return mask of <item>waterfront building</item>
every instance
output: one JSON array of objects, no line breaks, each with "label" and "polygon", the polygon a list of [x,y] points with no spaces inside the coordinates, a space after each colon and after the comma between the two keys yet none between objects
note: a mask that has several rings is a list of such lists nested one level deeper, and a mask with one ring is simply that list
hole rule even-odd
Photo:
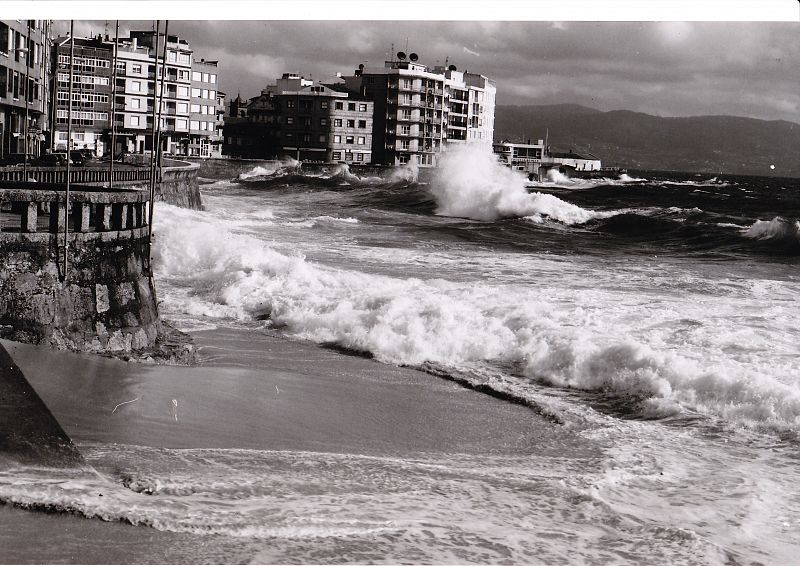
[{"label": "waterfront building", "polygon": [[72,81],[72,100],[70,104],[70,76],[69,67],[71,43],[68,37],[60,37],[55,40],[53,65],[55,72],[52,90],[55,96],[51,103],[54,108],[54,137],[51,149],[58,151],[67,151],[68,119],[70,105],[72,109],[71,149],[90,149],[98,155],[103,155],[107,141],[105,135],[109,127],[111,107],[111,79],[113,46],[101,37],[91,38],[75,38],[74,45],[75,64]]},{"label": "waterfront building", "polygon": [[50,65],[50,22],[46,20],[0,20],[0,160],[10,153],[28,153],[36,156],[40,153],[50,127],[48,104],[50,88],[48,80]]},{"label": "waterfront building", "polygon": [[217,71],[218,61],[194,60],[191,66],[191,98],[188,155],[196,157],[218,157],[222,155],[223,126],[222,116],[218,111],[217,86]]},{"label": "waterfront building", "polygon": [[240,100],[232,101],[232,110],[240,114],[225,126],[226,153],[237,156],[269,158],[290,157],[303,161],[327,163],[372,163],[373,103],[339,85],[323,84],[309,80],[296,73],[285,73],[275,83],[263,89],[261,95],[250,100],[245,110]]},{"label": "waterfront building", "polygon": [[360,94],[375,103],[375,113],[373,123],[373,162],[389,165],[398,165],[413,162],[423,167],[436,166],[439,155],[448,144],[469,143],[481,143],[491,146],[494,128],[495,88],[494,82],[482,75],[457,71],[455,66],[438,66],[431,69],[418,62],[417,54],[398,53],[396,58],[385,62],[382,68],[365,68],[361,65],[351,77],[343,77],[347,89]]},{"label": "waterfront building", "polygon": [[537,172],[545,154],[545,147],[544,140],[538,140],[536,144],[529,143],[514,143],[504,139],[503,141],[493,144],[493,151],[501,164],[505,165],[515,170],[531,173]]},{"label": "waterfront building", "polygon": [[[117,55],[116,78],[116,94],[114,102],[114,128],[116,132],[116,147],[113,154],[150,152],[153,146],[153,107],[161,97],[160,113],[161,142],[164,153],[185,156],[208,157],[221,155],[223,113],[216,88],[217,78],[217,62],[195,61],[188,41],[173,35],[166,36],[166,63],[164,59],[164,33],[160,34],[156,54],[156,31],[131,31],[129,37],[120,38],[116,45],[113,38],[98,36],[94,38],[75,38],[75,63],[73,87],[73,121],[72,148],[90,148],[99,156],[106,152],[111,140],[111,105],[114,51]],[[54,111],[56,118],[56,127],[54,149],[66,150],[70,38],[62,37],[56,41],[57,80],[55,84]],[[162,75],[164,79],[163,96],[160,91]],[[156,77],[156,60],[160,71]]]}]

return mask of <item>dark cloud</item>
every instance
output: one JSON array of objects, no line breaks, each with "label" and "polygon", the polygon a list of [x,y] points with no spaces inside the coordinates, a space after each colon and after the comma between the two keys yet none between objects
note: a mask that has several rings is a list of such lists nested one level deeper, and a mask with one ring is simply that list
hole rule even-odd
[{"label": "dark cloud", "polygon": [[[796,23],[648,22],[473,22],[358,21],[170,21],[170,32],[188,39],[198,56],[220,61],[221,89],[231,95],[253,96],[283,72],[294,71],[315,79],[330,80],[338,72],[347,74],[360,64],[382,66],[392,49],[416,51],[427,65],[442,63],[447,59],[459,67],[491,76],[497,83],[499,104],[539,104],[573,102],[608,110],[621,108],[669,116],[708,114],[730,114],[800,122],[800,95],[796,84],[800,59],[800,29]],[[77,33],[104,32],[105,22],[77,22]],[[151,29],[152,21],[122,22],[123,29]],[[113,34],[113,21],[107,27]],[[62,31],[68,25],[60,21]]]}]

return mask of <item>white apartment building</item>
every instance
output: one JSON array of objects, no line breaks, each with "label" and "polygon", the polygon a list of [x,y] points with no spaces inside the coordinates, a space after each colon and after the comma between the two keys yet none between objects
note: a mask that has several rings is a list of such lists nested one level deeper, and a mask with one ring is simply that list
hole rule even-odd
[{"label": "white apartment building", "polygon": [[462,143],[484,143],[491,147],[493,134],[496,86],[488,77],[471,73],[458,72],[454,66],[437,66],[432,70],[418,62],[418,57],[413,53],[406,58],[405,54],[398,53],[396,60],[386,61],[383,68],[359,68],[352,77],[344,77],[347,88],[372,100],[376,106],[373,124],[373,162],[391,165],[405,164],[412,161],[423,167],[436,166],[439,153],[448,145]]},{"label": "white apartment building", "polygon": [[193,61],[191,68],[191,96],[190,103],[188,155],[198,157],[218,157],[222,155],[223,128],[222,115],[218,112],[217,69],[218,61],[206,61],[202,59],[198,61]]}]

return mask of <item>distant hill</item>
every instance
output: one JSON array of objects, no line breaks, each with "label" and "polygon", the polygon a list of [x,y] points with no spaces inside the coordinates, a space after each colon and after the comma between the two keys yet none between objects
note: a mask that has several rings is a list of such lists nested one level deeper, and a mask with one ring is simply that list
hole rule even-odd
[{"label": "distant hill", "polygon": [[509,139],[513,141],[543,139],[549,129],[549,144],[553,150],[588,151],[601,158],[604,166],[617,166],[635,169],[665,170],[800,177],[800,124],[786,121],[770,121],[730,116],[704,116],[680,118],[666,118],[624,110],[607,112],[572,104],[530,106],[497,106],[495,117],[495,140]]}]

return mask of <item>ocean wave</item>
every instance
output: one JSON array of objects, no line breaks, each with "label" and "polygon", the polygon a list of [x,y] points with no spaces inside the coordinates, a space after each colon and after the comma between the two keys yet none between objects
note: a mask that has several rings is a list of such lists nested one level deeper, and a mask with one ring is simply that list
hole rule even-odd
[{"label": "ocean wave", "polygon": [[384,363],[415,365],[433,363],[454,367],[477,362],[522,364],[525,375],[537,382],[579,389],[605,391],[639,400],[646,411],[666,414],[689,407],[751,426],[800,427],[800,389],[780,383],[779,376],[791,370],[791,362],[778,360],[772,369],[762,361],[732,360],[714,355],[706,362],[705,350],[725,347],[714,334],[703,333],[694,346],[696,359],[655,349],[635,338],[636,329],[616,328],[611,321],[590,331],[575,325],[587,306],[575,301],[557,303],[551,290],[532,295],[529,288],[399,278],[323,267],[306,261],[303,257],[280,254],[255,238],[230,233],[210,216],[160,204],[155,260],[159,280],[181,288],[192,287],[191,304],[182,307],[243,320],[264,319],[298,337],[370,354]]},{"label": "ocean wave", "polygon": [[268,163],[263,165],[259,165],[246,172],[242,173],[238,176],[238,180],[243,181],[249,181],[267,177],[272,177],[281,174],[298,170],[300,162],[291,158],[285,158],[285,159]]},{"label": "ocean wave", "polygon": [[776,217],[771,220],[767,221],[758,220],[748,228],[744,228],[741,232],[745,237],[760,241],[787,245],[800,246],[800,221],[792,220],[781,217]]},{"label": "ocean wave", "polygon": [[437,201],[437,214],[488,221],[511,217],[526,218],[538,218],[547,217],[566,224],[579,224],[600,216],[597,212],[587,210],[549,194],[536,192],[528,193],[525,177],[514,171],[499,164],[491,153],[483,148],[472,148],[467,146],[443,155],[434,181],[428,188]]}]

